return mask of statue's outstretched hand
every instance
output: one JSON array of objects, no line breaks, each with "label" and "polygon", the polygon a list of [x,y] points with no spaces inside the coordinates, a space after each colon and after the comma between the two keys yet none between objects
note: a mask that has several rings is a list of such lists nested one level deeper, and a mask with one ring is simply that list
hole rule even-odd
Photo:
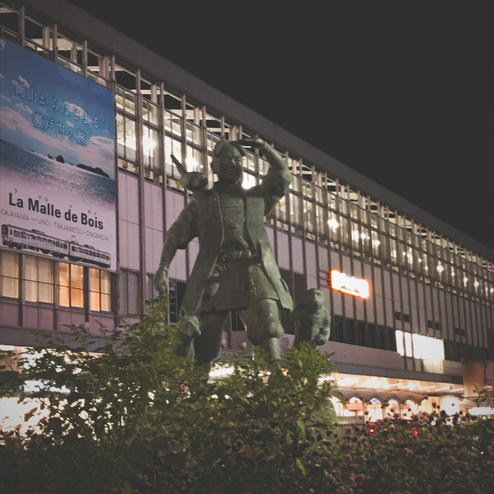
[{"label": "statue's outstretched hand", "polygon": [[202,173],[196,172],[187,172],[185,168],[176,157],[172,153],[171,158],[177,169],[180,175],[179,181],[182,186],[192,191],[197,191],[206,189],[207,184],[207,179]]},{"label": "statue's outstretched hand", "polygon": [[161,296],[169,291],[168,278],[168,268],[160,267],[156,272],[154,282],[155,287],[159,294]]},{"label": "statue's outstretched hand", "polygon": [[262,139],[258,137],[254,137],[256,138],[247,138],[236,141],[237,143],[242,145],[243,146],[258,148],[259,150],[263,150],[266,146],[266,142]]}]

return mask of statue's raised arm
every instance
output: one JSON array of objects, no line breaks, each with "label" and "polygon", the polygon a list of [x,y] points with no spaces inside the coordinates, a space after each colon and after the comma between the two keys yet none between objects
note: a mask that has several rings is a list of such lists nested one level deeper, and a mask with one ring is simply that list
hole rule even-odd
[{"label": "statue's raised arm", "polygon": [[284,157],[270,145],[260,138],[251,138],[237,141],[241,145],[257,148],[260,154],[264,156],[270,165],[268,172],[263,178],[260,187],[262,188],[265,199],[265,209],[264,214],[269,213],[278,201],[285,195],[288,190],[290,181],[290,174],[287,163]]}]

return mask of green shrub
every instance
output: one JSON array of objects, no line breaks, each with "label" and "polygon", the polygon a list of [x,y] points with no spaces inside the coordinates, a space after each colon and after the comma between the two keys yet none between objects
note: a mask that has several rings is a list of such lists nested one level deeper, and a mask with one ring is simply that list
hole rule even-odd
[{"label": "green shrub", "polygon": [[450,426],[439,412],[429,416],[417,417],[415,421],[388,420],[377,423],[373,435],[362,427],[344,428],[336,425],[330,399],[335,393],[332,381],[319,382],[319,377],[334,370],[329,357],[310,346],[286,350],[280,362],[271,362],[262,352],[234,354],[228,363],[234,368],[231,375],[212,381],[207,378],[209,370],[176,356],[172,350],[177,328],[160,325],[165,315],[166,299],[153,303],[142,322],[127,327],[120,337],[110,334],[106,345],[96,355],[88,350],[95,345],[83,332],[74,329],[74,340],[70,346],[54,339],[44,342],[45,349],[38,357],[35,364],[5,378],[2,393],[25,398],[24,385],[25,380],[43,381],[44,385],[35,395],[48,415],[39,424],[40,429],[22,436],[14,432],[0,433],[0,491],[14,494],[83,493],[178,493],[197,494],[334,492],[339,493],[484,493],[492,486],[493,421],[456,417]]}]

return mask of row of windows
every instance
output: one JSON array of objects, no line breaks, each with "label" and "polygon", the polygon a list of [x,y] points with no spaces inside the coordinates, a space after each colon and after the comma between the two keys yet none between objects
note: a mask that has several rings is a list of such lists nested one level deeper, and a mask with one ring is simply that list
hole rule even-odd
[{"label": "row of windows", "polygon": [[330,340],[338,342],[386,350],[392,351],[396,351],[396,345],[395,330],[392,328],[365,322],[337,315],[333,315],[332,320]]},{"label": "row of windows", "polygon": [[[387,223],[380,224],[375,217],[380,212],[378,208],[367,216],[367,212],[355,206],[346,207],[346,200],[332,198],[333,193],[328,193],[326,202],[319,204],[317,192],[308,197],[296,191],[301,174],[292,173],[292,185],[290,190],[277,207],[275,217],[271,219],[277,227],[313,239],[317,237],[318,243],[351,251],[353,256],[361,256],[378,264],[384,262],[389,266],[404,269],[412,275],[428,281],[429,280],[485,298],[491,298],[494,291],[491,273],[484,267],[459,255],[452,254],[450,245],[449,251],[437,246],[431,239],[429,232],[417,234],[413,233],[402,234],[403,229]],[[171,187],[181,188],[176,181],[179,175],[171,159],[172,154],[179,157],[185,155],[185,162],[188,170],[202,171],[207,174],[210,183],[212,183],[211,171],[206,167],[205,161],[211,153],[194,147],[176,137],[164,136],[165,173],[168,183]],[[244,170],[243,186],[248,188],[258,184],[263,174],[259,171],[267,167],[259,156],[247,152]],[[128,158],[130,152],[135,159],[135,136],[131,136],[131,149],[119,145],[119,162],[126,170],[135,171],[139,168],[131,164],[122,157]],[[293,160],[289,160],[294,170],[300,171],[301,165],[295,167]],[[329,203],[339,207],[338,211],[327,208]],[[213,143],[217,141],[219,137],[211,136]],[[158,140],[151,147],[158,149]],[[143,149],[150,146],[143,141]],[[304,190],[303,186],[297,189]]]},{"label": "row of windows", "polygon": [[[23,31],[25,46],[48,57],[55,57],[57,62],[102,84],[114,88],[117,111],[117,149],[120,166],[132,172],[138,172],[140,163],[144,168],[146,177],[161,182],[165,176],[170,186],[178,186],[175,180],[178,176],[170,158],[171,153],[184,160],[188,168],[207,173],[211,182],[211,171],[206,169],[208,155],[219,138],[235,139],[249,136],[243,127],[232,124],[219,115],[162,85],[161,81],[153,81],[107,54],[102,53],[48,25],[44,25],[28,15],[24,16],[24,26],[20,26],[21,17],[16,9],[5,6],[0,13],[0,23],[7,28],[2,32],[17,41]],[[345,248],[351,248],[354,255],[372,256],[374,261],[379,262],[380,258],[419,276],[486,298],[494,294],[494,268],[493,264],[378,202],[294,157],[286,156],[293,175],[289,194],[277,211],[277,226],[310,237],[316,235],[323,240]],[[267,163],[249,152],[246,159],[245,186],[254,185],[266,171]],[[164,155],[161,159],[162,144],[164,142]],[[144,124],[138,129],[140,118]]]},{"label": "row of windows", "polygon": [[[441,323],[430,319],[426,321],[427,328],[435,331],[427,331],[428,336],[412,332],[410,313],[394,311],[394,320],[398,329],[402,323],[404,331],[376,323],[342,315],[333,314],[331,328],[331,341],[335,341],[355,345],[392,351],[397,351],[402,355],[418,358],[441,360],[445,358],[449,360],[468,360],[480,356],[486,357],[493,347],[492,339],[493,335],[492,330],[487,330],[487,340],[484,345],[479,342],[473,345],[464,341],[453,342],[449,339],[455,336],[466,337],[466,329],[454,328],[454,336],[447,331],[443,332]],[[138,280],[138,273],[122,270],[120,274],[120,309],[122,314],[137,314],[139,297]],[[185,290],[186,282],[170,279],[170,322],[177,322],[179,318],[179,310]],[[300,301],[307,286],[303,275],[280,269],[281,275],[288,285],[293,296],[295,304]],[[244,327],[236,313],[232,313],[231,317],[226,320],[224,330],[243,331]],[[153,298],[157,296],[153,286],[153,275],[146,275],[145,298]],[[476,330],[472,327],[471,339]]]},{"label": "row of windows", "polygon": [[492,356],[493,347],[492,344],[492,339],[489,340],[489,349],[479,348],[475,346],[463,343],[448,341],[444,341],[445,349],[445,357],[447,360],[458,361],[474,361],[489,360]]},{"label": "row of windows", "polygon": [[17,298],[22,297],[23,301],[30,302],[52,304],[65,307],[85,308],[85,291],[89,290],[88,306],[91,311],[111,311],[111,286],[110,273],[102,270],[63,262],[58,262],[39,257],[24,255],[0,250],[0,297]]},{"label": "row of windows", "polygon": [[[357,321],[337,315],[333,315],[331,325],[331,333],[330,340],[345,343],[387,350],[396,351],[395,329],[373,324],[366,324],[362,321]],[[178,313],[185,289],[185,283],[174,280],[170,280],[170,322],[178,322]],[[239,318],[235,312],[230,319],[226,321],[227,326],[226,330],[230,329],[234,331],[243,331],[244,327]],[[290,281],[288,271],[282,270],[282,275],[284,279]]]}]

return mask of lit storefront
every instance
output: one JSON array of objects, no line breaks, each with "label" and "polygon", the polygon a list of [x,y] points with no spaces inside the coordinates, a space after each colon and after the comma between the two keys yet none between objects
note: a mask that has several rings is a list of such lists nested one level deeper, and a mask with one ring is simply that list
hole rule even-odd
[{"label": "lit storefront", "polygon": [[[111,207],[93,214],[60,208],[62,217],[68,211],[93,222],[91,241],[58,237],[39,226],[40,208],[33,210],[32,241],[52,245],[49,249],[12,241],[9,228],[17,196],[1,207],[2,241],[0,248],[0,344],[20,347],[33,345],[32,329],[63,332],[69,323],[83,327],[96,336],[101,326],[115,327],[120,317],[136,318],[145,312],[145,300],[156,296],[152,279],[159,262],[163,235],[190,197],[177,183],[178,173],[170,155],[180,156],[189,171],[203,171],[211,186],[213,177],[208,165],[214,145],[221,139],[240,139],[259,134],[285,155],[292,175],[289,191],[266,221],[270,238],[282,274],[296,302],[306,288],[318,287],[323,291],[332,319],[331,340],[322,350],[332,353],[338,370],[338,384],[349,403],[340,413],[380,418],[388,414],[430,409],[432,400],[443,400],[445,409],[462,407],[465,362],[492,361],[493,335],[494,266],[490,250],[268,121],[144,48],[112,29],[95,27],[91,16],[69,4],[60,10],[57,2],[28,0],[22,8],[6,2],[0,3],[1,46],[15,45],[27,57],[36,57],[78,78],[87,82],[82,93],[100,87],[111,121],[104,136],[97,133],[95,113],[78,114],[75,107],[68,107],[75,124],[85,120],[100,145],[111,143],[112,171],[104,172],[115,179],[115,198],[104,198]],[[175,321],[185,284],[199,248],[193,241],[186,250],[179,251],[170,269],[172,300],[169,319]],[[246,152],[243,187],[258,185],[269,164],[256,152]],[[223,335],[223,349],[230,352],[249,345],[238,318],[232,317]],[[69,128],[41,119],[42,130],[50,142],[57,131],[70,140]],[[16,98],[29,94],[18,77]],[[61,251],[60,241],[74,242],[75,250]],[[489,371],[480,384],[492,386],[491,365]],[[11,81],[4,77],[0,81],[4,97]],[[93,233],[101,233],[98,221],[104,221],[106,240]],[[285,334],[281,342],[288,346],[293,338]],[[82,32],[80,26],[92,25],[91,32]],[[25,115],[32,131],[35,120]]]}]

